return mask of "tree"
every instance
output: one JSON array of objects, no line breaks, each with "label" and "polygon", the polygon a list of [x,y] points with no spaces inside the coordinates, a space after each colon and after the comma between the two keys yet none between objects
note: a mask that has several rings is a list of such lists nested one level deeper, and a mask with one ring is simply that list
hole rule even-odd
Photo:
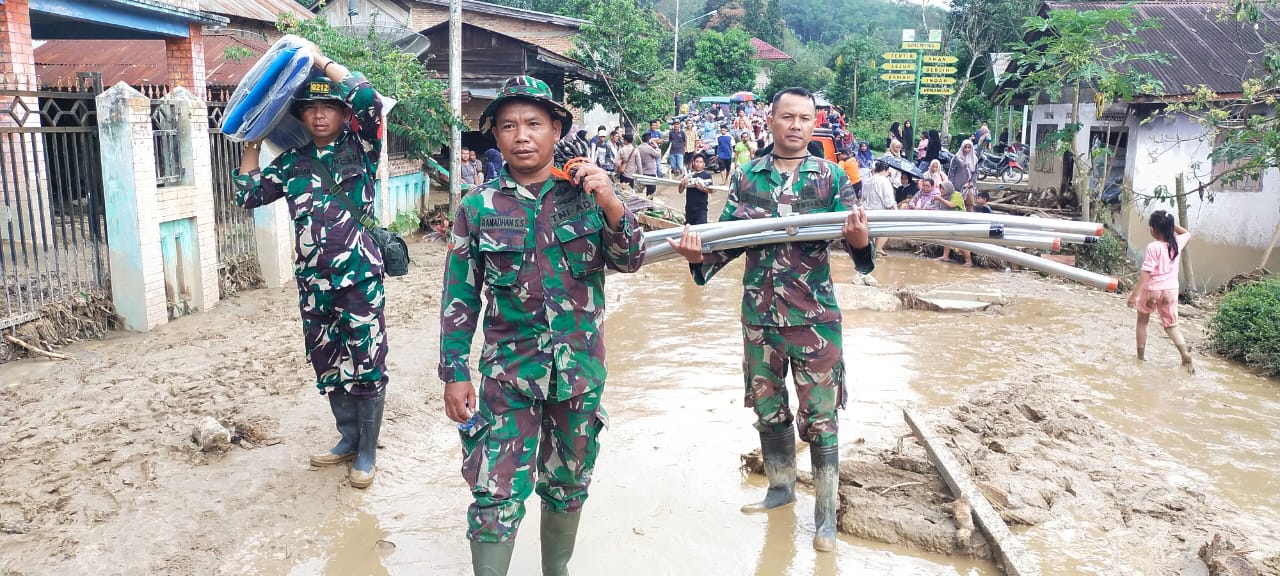
[{"label": "tree", "polygon": [[1067,143],[1074,162],[1073,186],[1077,189],[1083,219],[1091,220],[1091,200],[1106,183],[1101,180],[1096,191],[1090,180],[1095,161],[1080,152],[1076,135],[1081,129],[1079,110],[1082,89],[1093,90],[1095,107],[1100,111],[1113,100],[1128,100],[1140,93],[1155,93],[1163,88],[1159,81],[1134,65],[1141,63],[1168,63],[1168,56],[1158,52],[1133,52],[1129,51],[1142,43],[1140,32],[1160,27],[1157,19],[1140,19],[1132,4],[1118,7],[1082,10],[1068,9],[1050,10],[1046,17],[1027,17],[1023,29],[1030,35],[1030,41],[1018,41],[1011,48],[1018,66],[1017,76],[1019,87],[1034,94],[1045,93],[1057,100],[1064,91],[1070,91],[1072,100],[1072,121],[1055,140]]},{"label": "tree", "polygon": [[380,93],[395,99],[397,103],[388,116],[387,128],[389,132],[405,139],[410,152],[419,156],[426,156],[448,142],[453,128],[467,129],[458,118],[453,116],[446,95],[446,85],[432,78],[423,61],[401,51],[386,40],[377,35],[372,27],[366,36],[352,36],[332,27],[323,16],[303,21],[289,16],[282,16],[276,25],[282,32],[294,34],[312,41],[330,58],[345,65],[352,70],[362,72]]},{"label": "tree", "polygon": [[764,0],[738,0],[744,13],[742,25],[749,35],[763,39],[760,35],[764,16],[764,11],[765,7]]},{"label": "tree", "polygon": [[756,33],[756,37],[774,46],[780,46],[783,40],[783,30],[784,26],[783,17],[781,9],[781,0],[769,0],[764,13],[759,31]]},{"label": "tree", "polygon": [[[971,83],[976,81],[980,89],[984,69],[975,74],[975,68],[981,57],[1019,39],[1017,35],[1025,18],[1033,14],[1040,2],[1032,0],[952,0],[952,9],[948,15],[948,29],[953,42],[966,54],[959,54],[964,64],[964,72],[956,86],[955,93],[945,98],[941,131],[944,135],[949,133],[953,114],[958,104],[965,99],[965,94]],[[992,71],[1000,74],[1004,71]]]},{"label": "tree", "polygon": [[689,63],[690,69],[709,89],[722,92],[730,92],[750,89],[754,84],[759,65],[754,56],[754,49],[750,41],[750,36],[740,28],[733,28],[724,33],[709,30],[702,33],[697,42],[695,57]]},{"label": "tree", "polygon": [[818,91],[830,84],[833,77],[832,71],[819,63],[807,58],[796,62],[781,62],[775,65],[770,76],[770,82],[761,96],[767,100],[779,91],[789,87],[797,86],[805,88],[811,91]]},{"label": "tree", "polygon": [[659,71],[666,69],[659,57],[660,31],[654,11],[638,7],[635,0],[589,0],[579,16],[590,21],[574,39],[574,46],[569,55],[583,63],[600,76],[600,80],[588,82],[583,87],[570,83],[566,90],[569,103],[586,110],[596,103],[608,109],[622,112],[628,123],[633,125],[639,120],[665,115],[672,106],[672,100],[661,97],[651,86]]},{"label": "tree", "polygon": [[[1240,98],[1225,98],[1202,85],[1196,89],[1190,101],[1173,105],[1164,110],[1166,115],[1184,114],[1199,121],[1204,128],[1201,139],[1215,143],[1209,155],[1210,165],[1225,165],[1226,169],[1205,173],[1197,166],[1191,166],[1192,178],[1200,183],[1196,188],[1181,193],[1184,197],[1178,199],[1160,188],[1151,200],[1172,201],[1181,206],[1185,204],[1185,195],[1193,194],[1213,200],[1213,185],[1233,184],[1261,178],[1264,172],[1280,168],[1280,91],[1280,44],[1273,40],[1280,37],[1273,14],[1266,14],[1263,9],[1276,4],[1262,0],[1241,0],[1232,4],[1231,11],[1224,15],[1232,18],[1241,24],[1240,35],[1256,35],[1264,47],[1241,82]],[[1280,225],[1272,234],[1258,267],[1266,267],[1274,247],[1280,239]]]}]

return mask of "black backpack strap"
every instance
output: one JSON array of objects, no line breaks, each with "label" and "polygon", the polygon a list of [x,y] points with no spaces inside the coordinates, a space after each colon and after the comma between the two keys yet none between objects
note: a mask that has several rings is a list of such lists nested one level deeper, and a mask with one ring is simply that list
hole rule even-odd
[{"label": "black backpack strap", "polygon": [[372,229],[377,226],[372,217],[359,210],[352,200],[335,180],[329,167],[323,162],[317,162],[312,164],[312,172],[320,177],[322,186],[332,195],[336,197],[348,212],[363,226],[368,229]]}]

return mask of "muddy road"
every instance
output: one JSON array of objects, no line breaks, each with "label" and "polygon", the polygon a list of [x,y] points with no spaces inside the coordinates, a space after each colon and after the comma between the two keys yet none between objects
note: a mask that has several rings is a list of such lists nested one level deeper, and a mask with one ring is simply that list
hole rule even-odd
[{"label": "muddy road", "polygon": [[[293,289],[259,290],[238,295],[211,312],[176,321],[146,335],[125,334],[69,347],[70,362],[29,359],[0,366],[0,572],[3,576],[70,574],[248,574],[281,575],[469,574],[464,512],[469,498],[459,474],[460,450],[455,428],[444,418],[436,371],[441,245],[414,243],[414,270],[387,284],[391,379],[377,480],[367,492],[348,488],[342,468],[312,469],[305,455],[335,439],[327,405],[309,382]],[[1195,377],[1181,373],[1173,347],[1154,334],[1145,365],[1131,359],[1133,316],[1122,297],[1025,274],[970,270],[898,254],[880,261],[876,275],[882,287],[966,284],[1000,288],[1013,302],[999,311],[965,315],[912,311],[846,311],[845,335],[852,399],[841,417],[843,450],[892,445],[906,432],[901,407],[939,415],[997,383],[1064,399],[1125,449],[1104,453],[1119,475],[1135,470],[1173,490],[1192,489],[1211,513],[1206,526],[1158,527],[1101,522],[1070,506],[1025,533],[1046,574],[1205,574],[1194,560],[1204,530],[1229,529],[1260,559],[1280,552],[1280,427],[1280,385],[1200,353]],[[738,473],[739,455],[757,446],[750,411],[742,407],[741,340],[738,315],[740,263],[704,289],[692,285],[685,265],[672,261],[609,279],[609,388],[604,400],[611,415],[572,566],[577,574],[817,574],[999,574],[985,561],[928,554],[842,535],[838,553],[818,557],[812,550],[812,495],[803,491],[798,506],[766,516],[743,516],[738,506],[759,496],[764,479]],[[192,427],[206,415],[240,428],[247,441],[224,454],[199,454],[189,439]],[[532,501],[511,574],[537,574],[537,504]],[[1184,333],[1198,345],[1205,313],[1185,307]],[[835,270],[837,281],[853,277],[844,261]]]}]

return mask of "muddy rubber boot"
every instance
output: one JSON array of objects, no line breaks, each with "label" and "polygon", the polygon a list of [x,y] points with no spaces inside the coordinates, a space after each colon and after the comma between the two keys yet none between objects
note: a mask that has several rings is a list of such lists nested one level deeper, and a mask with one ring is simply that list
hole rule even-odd
[{"label": "muddy rubber boot", "polygon": [[471,541],[470,544],[474,576],[507,576],[514,547],[514,540],[509,540],[505,542],[492,543]]},{"label": "muddy rubber boot", "polygon": [[356,488],[367,488],[373,481],[376,471],[376,450],[381,427],[385,400],[385,386],[376,396],[368,397],[358,397],[356,401],[357,413],[359,417],[359,441],[356,453],[349,476],[349,483]]},{"label": "muddy rubber boot", "polygon": [[838,446],[828,446],[816,447],[810,446],[815,494],[815,535],[813,543],[815,550],[822,552],[830,552],[836,549],[836,522],[839,475],[839,459]]},{"label": "muddy rubber boot", "polygon": [[543,508],[541,518],[540,532],[541,540],[542,576],[568,576],[567,566],[573,554],[582,510],[558,513]]},{"label": "muddy rubber boot", "polygon": [[741,507],[741,512],[750,514],[760,513],[794,503],[795,499],[794,491],[796,479],[796,439],[793,427],[789,426],[784,430],[776,432],[760,432],[762,458],[765,474],[769,481],[769,488],[763,501]]},{"label": "muddy rubber boot", "polygon": [[309,458],[311,465],[319,467],[342,464],[355,458],[359,439],[359,429],[355,398],[351,396],[341,388],[331,388],[327,395],[340,437],[340,441],[328,451],[311,454]]}]

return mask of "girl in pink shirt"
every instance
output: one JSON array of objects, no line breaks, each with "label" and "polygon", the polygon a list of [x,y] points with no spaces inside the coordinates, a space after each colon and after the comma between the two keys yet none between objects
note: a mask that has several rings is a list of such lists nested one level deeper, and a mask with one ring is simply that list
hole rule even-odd
[{"label": "girl in pink shirt", "polygon": [[1149,217],[1149,232],[1155,240],[1147,245],[1139,279],[1128,301],[1128,306],[1138,310],[1136,334],[1137,354],[1138,360],[1144,360],[1148,324],[1151,313],[1158,311],[1162,325],[1179,352],[1183,365],[1188,372],[1195,373],[1186,343],[1177,327],[1177,308],[1179,288],[1179,259],[1190,237],[1188,230],[1174,223],[1174,216],[1160,209]]}]

